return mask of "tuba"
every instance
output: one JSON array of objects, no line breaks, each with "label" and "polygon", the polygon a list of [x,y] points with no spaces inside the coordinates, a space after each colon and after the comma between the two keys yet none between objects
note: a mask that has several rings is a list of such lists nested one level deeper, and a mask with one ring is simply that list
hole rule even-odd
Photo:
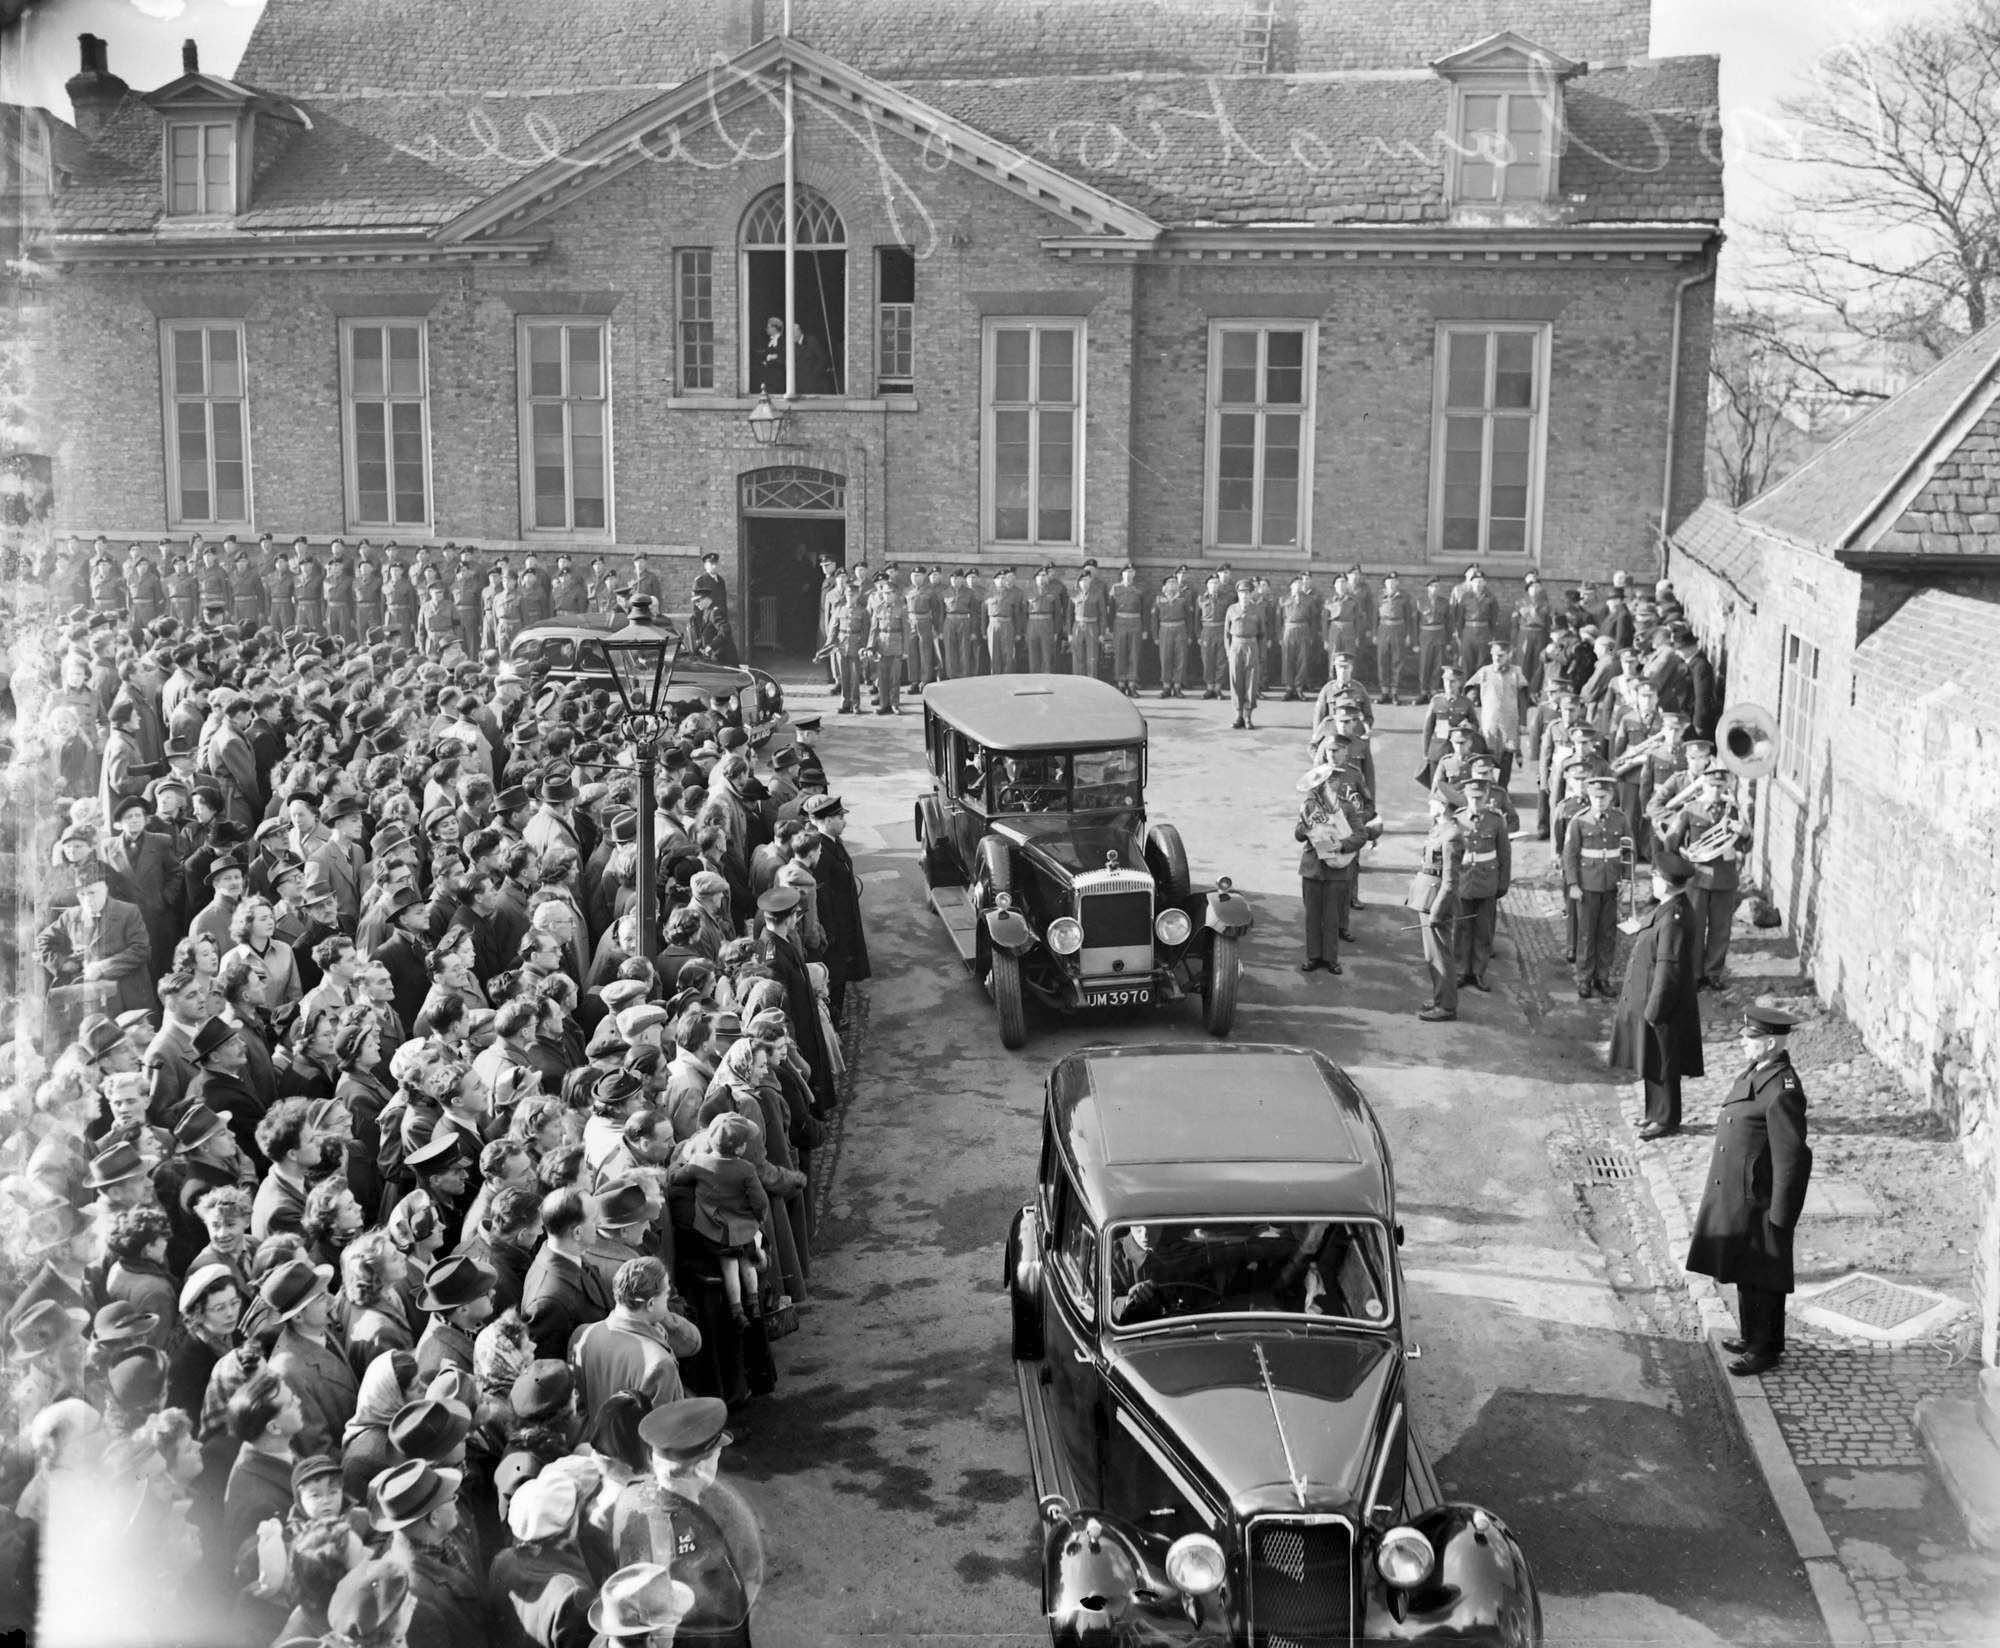
[{"label": "tuba", "polygon": [[1715,738],[1718,760],[1741,780],[1749,781],[1766,776],[1774,769],[1776,760],[1777,724],[1769,711],[1753,703],[1746,703],[1726,712],[1716,727]]}]

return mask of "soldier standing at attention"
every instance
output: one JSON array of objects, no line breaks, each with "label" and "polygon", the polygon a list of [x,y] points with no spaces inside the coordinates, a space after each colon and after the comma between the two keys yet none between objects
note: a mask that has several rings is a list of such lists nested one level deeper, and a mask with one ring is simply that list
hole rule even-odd
[{"label": "soldier standing at attention", "polygon": [[1430,800],[1430,829],[1420,849],[1420,865],[1412,886],[1409,903],[1417,912],[1423,953],[1431,987],[1430,999],[1416,1014],[1423,1022],[1448,1022],[1456,1019],[1459,987],[1458,932],[1460,922],[1459,889],[1463,874],[1464,830],[1447,797],[1434,792]]},{"label": "soldier standing at attention", "polygon": [[128,593],[124,577],[111,553],[107,540],[101,535],[96,539],[90,569],[91,604],[94,612],[115,614],[123,617],[127,610]]},{"label": "soldier standing at attention", "polygon": [[358,619],[355,578],[352,564],[347,555],[343,540],[335,537],[330,544],[325,586],[330,632],[339,639],[353,641],[358,637]]},{"label": "soldier standing at attention", "polygon": [[905,603],[909,650],[908,657],[909,684],[919,692],[942,674],[939,646],[939,628],[942,617],[942,601],[936,569],[919,566],[913,572],[910,587],[905,596]]},{"label": "soldier standing at attention", "polygon": [[833,632],[830,643],[840,664],[840,680],[842,700],[837,713],[846,714],[860,713],[860,694],[862,682],[862,652],[867,642],[871,625],[870,613],[866,596],[858,584],[848,584],[835,611]]},{"label": "soldier standing at attention", "polygon": [[1109,592],[1114,682],[1127,696],[1136,697],[1144,636],[1145,598],[1136,581],[1136,568],[1128,563],[1122,568],[1120,580]]},{"label": "soldier standing at attention", "polygon": [[1224,639],[1224,622],[1230,603],[1221,573],[1210,574],[1196,604],[1204,699],[1213,700],[1223,697],[1228,685],[1227,661]]},{"label": "soldier standing at attention", "polygon": [[354,568],[354,588],[355,620],[359,638],[366,640],[370,633],[382,629],[385,620],[384,585],[382,568],[369,542],[364,539],[357,546]]},{"label": "soldier standing at attention", "polygon": [[1312,661],[1313,639],[1311,626],[1314,606],[1305,575],[1300,575],[1294,579],[1287,593],[1279,604],[1281,663],[1285,685],[1283,702],[1302,702]]},{"label": "soldier standing at attention", "polygon": [[400,646],[408,647],[415,643],[420,599],[409,569],[397,558],[390,558],[385,579],[385,604],[389,628],[393,637]]},{"label": "soldier standing at attention", "polygon": [[619,582],[616,574],[608,566],[603,557],[599,556],[591,561],[588,588],[591,610],[604,615],[615,615],[619,610]]},{"label": "soldier standing at attention", "polygon": [[1011,568],[1003,568],[995,576],[992,587],[983,602],[989,674],[1011,673],[1014,666],[1014,637],[1011,596],[1013,573]]},{"label": "soldier standing at attention", "polygon": [[1489,647],[1498,633],[1502,617],[1499,600],[1488,587],[1482,571],[1476,566],[1468,567],[1465,581],[1457,593],[1457,630],[1461,671],[1468,677],[1486,662]]},{"label": "soldier standing at attention", "polygon": [[1463,692],[1463,678],[1454,662],[1443,665],[1441,687],[1430,699],[1422,729],[1425,763],[1416,780],[1426,787],[1430,786],[1438,762],[1450,751],[1450,730],[1461,721],[1472,723],[1474,714],[1472,700]]},{"label": "soldier standing at attention", "polygon": [[1099,679],[1109,610],[1104,587],[1097,574],[1096,562],[1086,561],[1078,577],[1076,591],[1071,603],[1073,616],[1071,632],[1072,672],[1090,679]]},{"label": "soldier standing at attention", "polygon": [[1337,654],[1353,655],[1360,644],[1362,624],[1359,600],[1344,574],[1336,577],[1333,588],[1324,605],[1324,645],[1329,661]]},{"label": "soldier standing at attention", "polygon": [[197,573],[201,606],[204,612],[211,606],[220,606],[227,610],[233,607],[233,589],[228,569],[223,565],[218,548],[212,545],[205,545],[200,552]]},{"label": "soldier standing at attention", "polygon": [[488,580],[476,571],[470,551],[462,551],[451,582],[450,593],[459,633],[460,644],[469,657],[476,657],[480,644],[482,628],[482,594]]},{"label": "soldier standing at attention", "polygon": [[305,539],[301,537],[294,541],[295,574],[294,579],[295,603],[299,629],[310,633],[324,633],[327,621],[324,568],[311,553]]},{"label": "soldier standing at attention", "polygon": [[1230,683],[1237,712],[1231,726],[1236,729],[1250,729],[1256,701],[1256,681],[1263,641],[1263,619],[1254,599],[1255,583],[1244,578],[1237,583],[1237,598],[1225,615],[1224,632],[1229,662]]},{"label": "soldier standing at attention", "polygon": [[653,599],[657,608],[663,605],[663,592],[657,577],[649,568],[647,557],[642,553],[635,553],[632,559],[632,570],[627,593],[629,599],[645,594]]},{"label": "soldier standing at attention", "polygon": [[907,640],[907,608],[895,589],[893,574],[886,570],[878,575],[879,598],[872,604],[867,645],[878,657],[878,715],[900,714],[900,691]]},{"label": "soldier standing at attention", "polygon": [[566,619],[585,613],[588,609],[589,594],[583,580],[574,570],[572,557],[560,553],[556,558],[554,575],[550,583],[549,596],[551,617]]},{"label": "soldier standing at attention", "polygon": [[1058,622],[1062,603],[1060,590],[1056,583],[1052,565],[1045,563],[1036,573],[1032,588],[1027,595],[1027,669],[1035,673],[1053,673],[1057,664]]},{"label": "soldier standing at attention", "polygon": [[1588,806],[1566,832],[1562,861],[1569,913],[1577,998],[1611,994],[1608,973],[1615,955],[1617,910],[1623,867],[1623,840],[1629,833],[1629,822],[1611,803],[1614,785],[1608,773],[1596,773],[1586,780]]},{"label": "soldier standing at attention", "polygon": [[161,560],[157,563],[135,543],[128,558],[124,574],[127,591],[129,617],[132,626],[143,638],[154,620],[162,615],[165,605],[165,595],[160,573],[169,545],[163,540],[159,547]]},{"label": "soldier standing at attention", "polygon": [[979,604],[967,584],[967,569],[961,568],[952,571],[942,602],[944,673],[950,679],[962,679],[974,673],[976,630],[979,618]]},{"label": "soldier standing at attention", "polygon": [[1524,591],[1514,613],[1513,661],[1526,677],[1530,696],[1539,696],[1544,649],[1548,645],[1552,628],[1552,615],[1548,598],[1537,572],[1530,568],[1524,575]]},{"label": "soldier standing at attention", "polygon": [[1693,923],[1685,892],[1688,875],[1684,866],[1654,864],[1650,872],[1656,905],[1646,925],[1637,932],[1614,1018],[1608,1067],[1640,1075],[1645,1093],[1645,1120],[1638,1133],[1643,1141],[1677,1134],[1681,1124],[1682,1081],[1705,1074],[1692,938]]},{"label": "soldier standing at attention", "polygon": [[1794,1289],[1793,1239],[1809,1183],[1813,1155],[1807,1142],[1806,1095],[1789,1055],[1788,1036],[1797,1019],[1770,1007],[1746,1008],[1741,1036],[1746,1066],[1718,1110],[1708,1183],[1694,1223],[1686,1269],[1738,1287],[1739,1337],[1722,1343],[1734,1357],[1727,1370],[1740,1378],[1763,1373],[1781,1361],[1785,1347],[1785,1296]]},{"label": "soldier standing at attention", "polygon": [[1391,572],[1384,575],[1376,622],[1375,643],[1378,688],[1383,702],[1394,706],[1401,701],[1401,680],[1406,656],[1415,644],[1418,632],[1417,606],[1401,587],[1398,574]]},{"label": "soldier standing at attention", "polygon": [[727,616],[727,594],[725,582],[720,571],[720,555],[710,550],[701,556],[701,570],[694,579],[692,593],[707,593],[715,604],[719,614],[726,620]]},{"label": "soldier standing at attention", "polygon": [[1491,960],[1499,899],[1505,897],[1511,885],[1511,845],[1506,814],[1493,804],[1498,769],[1483,761],[1473,766],[1464,786],[1468,804],[1458,819],[1465,835],[1460,888],[1460,930],[1458,936],[1459,985],[1490,992],[1485,976]]},{"label": "soldier standing at attention", "polygon": [[1182,682],[1186,665],[1188,625],[1180,574],[1176,572],[1167,578],[1154,605],[1153,620],[1154,638],[1159,657],[1162,698],[1183,696]]},{"label": "soldier standing at attention", "polygon": [[522,626],[521,597],[517,577],[510,567],[495,568],[496,587],[492,591],[485,611],[483,640],[486,646],[504,658],[513,639]]},{"label": "soldier standing at attention", "polygon": [[[1700,772],[1694,798],[1680,809],[1662,832],[1663,845],[1677,855],[1711,831],[1735,825],[1718,855],[1693,864],[1694,874],[1689,896],[1694,917],[1698,988],[1719,988],[1724,981],[1731,930],[1740,895],[1741,859],[1754,838],[1747,819],[1735,804],[1732,773],[1720,766],[1707,766]],[[1712,748],[1704,741],[1690,741],[1685,747],[1691,761]]]},{"label": "soldier standing at attention", "polygon": [[1442,586],[1442,580],[1434,576],[1426,580],[1425,593],[1418,608],[1418,698],[1437,692],[1441,687],[1443,667],[1450,658],[1453,644],[1452,625],[1454,614],[1452,605]]},{"label": "soldier standing at attention", "polygon": [[530,550],[524,558],[523,566],[517,580],[517,589],[520,605],[520,622],[523,627],[548,621],[552,612],[551,592],[548,577],[534,552]]},{"label": "soldier standing at attention", "polygon": [[184,556],[177,556],[171,561],[166,584],[169,612],[186,627],[191,627],[197,619],[200,601],[198,579],[189,560]]},{"label": "soldier standing at attention", "polygon": [[419,611],[419,639],[427,655],[434,658],[441,657],[449,645],[460,640],[458,612],[452,602],[447,586],[433,571]]}]

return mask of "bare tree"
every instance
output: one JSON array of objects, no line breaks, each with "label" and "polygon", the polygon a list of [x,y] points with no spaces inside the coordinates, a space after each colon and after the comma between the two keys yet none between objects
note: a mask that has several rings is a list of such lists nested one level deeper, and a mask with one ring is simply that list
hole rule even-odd
[{"label": "bare tree", "polygon": [[[1783,219],[1752,226],[1762,268],[1754,283],[1780,305],[1806,310],[1825,325],[1883,345],[1913,347],[1932,360],[2000,314],[2000,61],[2000,0],[1964,0],[1936,19],[1906,23],[1823,56],[1812,92],[1780,105],[1790,129],[1781,142],[1761,145],[1772,158],[1797,164],[1803,186]],[[1840,357],[1812,348],[1798,329],[1779,329],[1770,342],[1827,391],[1852,401],[1882,399],[1884,391],[1843,371]]]},{"label": "bare tree", "polygon": [[[1784,476],[1807,452],[1815,398],[1824,398],[1815,379],[1824,358],[1786,325],[1782,317],[1726,304],[1717,308],[1710,360],[1707,473],[1708,495],[1738,509]],[[1811,371],[1799,364],[1795,354],[1815,363]]]}]

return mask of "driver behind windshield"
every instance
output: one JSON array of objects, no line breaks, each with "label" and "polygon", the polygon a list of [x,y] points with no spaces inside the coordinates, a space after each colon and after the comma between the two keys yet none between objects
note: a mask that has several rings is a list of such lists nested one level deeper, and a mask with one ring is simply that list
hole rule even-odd
[{"label": "driver behind windshield", "polygon": [[1133,1326],[1187,1312],[1191,1302],[1215,1302],[1217,1295],[1205,1245],[1193,1239],[1191,1227],[1132,1225],[1122,1231],[1111,1249],[1112,1295],[1109,1316],[1115,1326]]}]

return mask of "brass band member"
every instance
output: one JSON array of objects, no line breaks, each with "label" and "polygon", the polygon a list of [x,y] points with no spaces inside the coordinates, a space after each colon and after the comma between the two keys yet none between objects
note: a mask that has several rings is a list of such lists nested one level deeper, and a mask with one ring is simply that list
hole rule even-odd
[{"label": "brass band member", "polygon": [[1572,822],[1566,833],[1562,864],[1571,921],[1575,986],[1579,1000],[1611,993],[1608,976],[1615,952],[1620,881],[1624,872],[1624,844],[1631,831],[1627,818],[1611,804],[1615,782],[1607,771],[1586,778],[1587,810]]},{"label": "brass band member", "polygon": [[1423,951],[1431,986],[1430,999],[1417,1015],[1424,1022],[1448,1022],[1456,1019],[1460,973],[1458,960],[1459,888],[1462,874],[1465,832],[1445,795],[1434,791],[1430,799],[1431,828],[1421,849],[1420,866],[1412,887],[1410,903],[1417,913]]},{"label": "brass band member", "polygon": [[1665,844],[1693,864],[1694,876],[1689,895],[1694,921],[1699,988],[1718,988],[1724,979],[1731,929],[1740,894],[1742,860],[1753,839],[1747,815],[1734,798],[1734,776],[1721,766],[1710,766],[1701,774],[1694,799],[1681,808],[1664,833]]},{"label": "brass band member", "polygon": [[1360,848],[1380,834],[1382,824],[1360,786],[1361,773],[1356,766],[1327,763],[1312,769],[1300,783],[1308,792],[1293,834],[1302,845],[1300,874],[1305,912],[1306,954],[1298,969],[1307,974],[1322,968],[1335,975],[1343,971],[1338,958],[1339,940],[1354,941],[1347,922]]}]

